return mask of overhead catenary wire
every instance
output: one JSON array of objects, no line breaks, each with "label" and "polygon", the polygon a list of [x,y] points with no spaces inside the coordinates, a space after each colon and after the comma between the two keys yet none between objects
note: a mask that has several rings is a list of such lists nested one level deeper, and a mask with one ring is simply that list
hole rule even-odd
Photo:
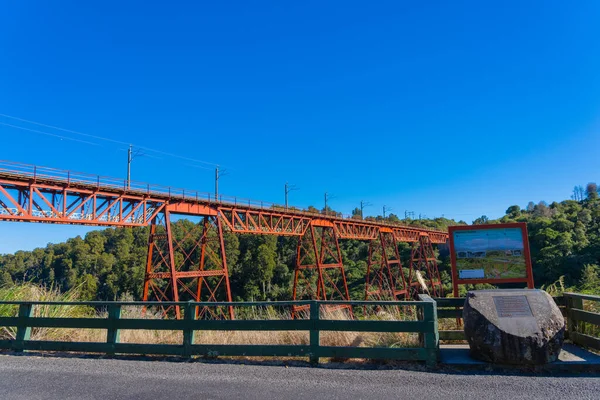
[{"label": "overhead catenary wire", "polygon": [[[163,160],[163,158],[161,157],[156,156],[145,153],[139,152],[141,153],[135,154],[139,156],[147,157],[159,160]],[[130,151],[128,149],[118,148],[118,151],[126,152]]]},{"label": "overhead catenary wire", "polygon": [[190,164],[184,164],[184,166],[188,166],[189,167],[201,169],[210,170],[211,170],[212,172],[213,168],[205,167],[206,166],[201,166]]},{"label": "overhead catenary wire", "polygon": [[100,146],[99,144],[79,139],[73,138],[46,132],[14,125],[1,122],[0,121],[0,125],[1,125],[13,128],[27,131],[35,133],[49,136],[61,139],[62,140],[68,140],[87,144],[96,146]]},{"label": "overhead catenary wire", "polygon": [[129,145],[129,143],[109,138],[89,134],[67,129],[51,125],[33,121],[20,118],[0,113],[0,116],[11,119],[32,124],[65,132],[79,135],[87,137],[111,142],[125,145]]},{"label": "overhead catenary wire", "polygon": [[[19,121],[65,132],[90,138],[114,143],[129,146],[130,143],[97,135],[94,135],[73,130],[63,128],[47,124],[0,113],[0,116],[3,117]],[[180,155],[151,148],[150,147],[134,145],[136,148],[175,158],[191,162],[215,166],[218,166],[219,164]],[[11,127],[30,131],[56,137],[67,140],[71,140],[94,145],[98,145],[98,144],[87,141],[77,139],[30,129],[0,122],[0,124]]]},{"label": "overhead catenary wire", "polygon": [[[154,149],[143,146],[135,146],[137,149],[149,151],[159,154],[184,160],[194,163],[199,163],[216,167],[216,177],[215,181],[216,189],[216,193],[218,193],[218,182],[219,178],[227,175],[227,171],[220,168],[219,164],[196,159]],[[104,137],[71,130],[20,118],[0,113],[0,117],[8,118],[24,122],[82,136],[114,143],[128,145],[126,142]],[[101,144],[66,136],[10,124],[0,121],[0,125],[21,130],[65,140],[96,146],[102,146]],[[337,197],[326,192],[325,195],[325,213],[327,213],[328,201]],[[186,163],[185,166],[202,169],[213,170],[205,166],[197,165]],[[479,215],[474,213],[458,214],[448,213],[448,215],[458,216]],[[371,205],[371,203],[361,201],[361,217],[365,206]],[[162,158],[143,153],[136,154],[158,159]],[[286,204],[287,202],[288,187],[286,185]],[[392,211],[384,206],[384,216],[386,211]],[[129,151],[125,149],[118,148],[119,151]],[[298,190],[294,187],[290,187],[289,190]]]}]

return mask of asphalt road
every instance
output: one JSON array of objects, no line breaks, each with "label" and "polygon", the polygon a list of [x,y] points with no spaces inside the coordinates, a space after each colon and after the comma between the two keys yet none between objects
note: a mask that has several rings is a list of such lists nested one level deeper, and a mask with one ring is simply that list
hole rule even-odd
[{"label": "asphalt road", "polygon": [[600,376],[536,376],[483,374],[402,370],[367,370],[230,364],[222,363],[128,360],[0,355],[0,400],[19,399],[141,399],[148,400],[167,399],[171,400],[192,399],[262,399],[387,399],[497,399],[600,399]]}]

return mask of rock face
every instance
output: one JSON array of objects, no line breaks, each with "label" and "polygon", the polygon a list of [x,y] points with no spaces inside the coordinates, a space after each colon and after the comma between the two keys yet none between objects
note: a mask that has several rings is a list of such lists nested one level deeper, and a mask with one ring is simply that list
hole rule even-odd
[{"label": "rock face", "polygon": [[551,296],[541,290],[512,290],[484,290],[468,292],[463,311],[464,331],[470,346],[470,352],[472,357],[483,361],[502,364],[543,364],[555,361],[560,353],[564,337],[565,324],[563,316]]}]

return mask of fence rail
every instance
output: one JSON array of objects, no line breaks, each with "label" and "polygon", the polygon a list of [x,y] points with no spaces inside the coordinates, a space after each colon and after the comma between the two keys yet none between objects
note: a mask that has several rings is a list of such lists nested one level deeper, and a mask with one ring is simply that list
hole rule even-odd
[{"label": "fence rail", "polygon": [[[564,297],[566,306],[566,310],[568,334],[569,339],[575,344],[589,347],[600,351],[600,338],[593,334],[600,335],[600,296],[578,294],[574,293],[564,293]],[[589,309],[594,309],[597,311],[587,311],[584,307],[584,300],[591,302]]]},{"label": "fence rail", "polygon": [[[306,357],[313,363],[318,363],[320,358],[362,358],[425,361],[428,366],[437,364],[440,340],[465,340],[463,330],[439,330],[439,320],[461,318],[464,298],[432,298],[426,295],[419,295],[419,301],[348,301],[334,302],[312,301],[220,303],[168,302],[169,306],[179,305],[183,311],[183,319],[162,319],[122,318],[122,308],[129,306],[157,306],[152,302],[30,302],[8,301],[0,302],[1,307],[15,306],[15,316],[0,316],[0,327],[15,327],[16,332],[13,338],[0,340],[0,348],[20,352],[28,350],[90,352],[113,354],[171,355],[184,357],[201,356],[261,356]],[[600,300],[600,296],[565,293],[563,297],[554,297],[557,303],[567,318],[567,337],[576,344],[600,350]],[[195,333],[199,331],[305,331],[309,333],[308,343],[291,345],[225,344],[195,344]],[[306,319],[205,320],[196,318],[196,308],[216,306],[255,307],[275,307],[308,306],[309,312]],[[321,344],[321,333],[330,332],[405,332],[418,334],[420,339],[418,347],[369,347],[327,346]],[[413,307],[417,309],[416,320],[374,320],[358,319],[346,320],[330,319],[321,312],[331,305],[363,307]],[[106,329],[106,340],[102,342],[87,342],[31,340],[32,328]],[[125,343],[120,341],[121,330],[165,330],[182,332],[183,338],[179,344],[136,343]],[[35,306],[83,306],[106,309],[106,317],[92,318],[88,317],[68,318],[34,316]],[[584,308],[584,301],[590,301],[593,306]]]},{"label": "fence rail", "polygon": [[[583,299],[600,301],[600,296],[595,296],[566,293],[562,296],[552,296],[555,302],[563,314],[567,319],[567,327],[572,326],[577,326],[576,321],[578,317],[583,322],[600,321],[600,314],[573,309],[573,304],[580,304],[567,301],[570,297]],[[458,320],[462,319],[462,315],[465,298],[434,298],[437,304],[437,313],[439,319],[453,319]],[[440,330],[439,333],[440,340],[445,341],[462,341],[466,340],[463,329],[457,330]],[[571,330],[567,331],[567,337],[573,340],[571,336]],[[591,341],[587,338],[584,338],[588,343]],[[569,321],[569,314],[572,316]],[[574,334],[577,335],[576,331]]]},{"label": "fence rail", "polygon": [[[433,298],[437,305],[438,320],[447,319],[453,319],[457,321],[462,318],[462,311],[465,300],[465,298]],[[453,330],[439,330],[439,339],[443,341],[462,341],[466,340],[463,329],[457,329]]]},{"label": "fence rail", "polygon": [[[196,356],[273,356],[308,357],[312,363],[318,363],[320,358],[340,357],[347,358],[365,358],[425,361],[429,365],[436,365],[439,343],[437,323],[436,303],[428,296],[422,295],[419,301],[381,302],[366,302],[360,301],[334,302],[339,305],[362,306],[409,306],[417,308],[417,320],[400,321],[376,320],[345,320],[325,319],[321,312],[323,307],[332,303],[318,301],[219,303],[220,306],[234,306],[239,307],[309,305],[308,319],[286,320],[206,320],[196,319],[196,310],[200,307],[215,307],[214,303],[181,302],[168,304],[181,306],[184,319],[175,320],[163,319],[122,318],[121,311],[124,306],[147,306],[156,304],[145,302],[73,302],[67,303],[45,302],[0,302],[0,306],[18,306],[18,316],[0,316],[0,327],[16,327],[16,334],[13,339],[0,340],[0,348],[20,352],[28,350],[94,352],[110,354],[136,354],[169,355],[187,357]],[[196,331],[309,331],[309,343],[300,345],[196,344],[194,339]],[[405,332],[418,333],[421,339],[419,347],[357,347],[321,345],[320,334],[325,331],[344,332]],[[105,342],[84,342],[31,340],[32,328],[103,329],[107,332]],[[108,311],[105,318],[59,318],[34,316],[34,306],[62,305],[102,307]],[[120,330],[160,330],[179,331],[184,334],[181,344],[125,343],[120,342]]]}]

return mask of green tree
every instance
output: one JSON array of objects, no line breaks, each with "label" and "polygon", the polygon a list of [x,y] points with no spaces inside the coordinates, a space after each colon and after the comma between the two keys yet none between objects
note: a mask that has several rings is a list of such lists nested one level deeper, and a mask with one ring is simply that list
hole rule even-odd
[{"label": "green tree", "polygon": [[580,291],[596,294],[600,294],[600,266],[593,264],[589,264],[584,266],[584,268],[582,272],[582,276],[580,282]]},{"label": "green tree", "polygon": [[584,200],[585,191],[583,187],[584,186],[579,185],[574,187],[572,196],[570,197],[574,200],[580,202]]},{"label": "green tree", "polygon": [[598,199],[598,189],[597,184],[592,182],[593,183],[588,183],[586,186],[586,196],[588,200],[594,200]]},{"label": "green tree", "polygon": [[506,211],[506,215],[507,215],[512,218],[516,218],[517,217],[521,214],[521,210],[519,206],[517,205],[512,205],[514,206],[510,206]]},{"label": "green tree", "polygon": [[[31,251],[19,251],[13,254],[0,255],[0,284],[9,285],[15,283],[30,282],[65,290],[79,286],[87,299],[114,300],[128,294],[139,301],[145,273],[149,227],[129,228],[109,228],[88,233],[84,238],[78,237]],[[588,187],[585,198],[576,198],[550,204],[530,202],[524,210],[515,205],[508,207],[504,216],[496,220],[483,216],[472,222],[477,224],[520,221],[527,223],[536,285],[551,285],[561,278],[566,286],[588,291],[599,290],[596,265],[600,264],[600,205],[595,187]],[[298,238],[254,235],[239,235],[225,231],[224,238],[233,297],[237,300],[265,299],[290,300],[293,282]],[[344,239],[340,244],[349,290],[353,299],[362,299],[364,295],[364,284],[369,243]],[[194,250],[194,237],[186,237],[186,233],[198,227],[198,222],[182,219],[172,223],[173,234],[181,245],[175,247],[175,257],[180,264]],[[446,230],[448,226],[467,223],[441,217],[401,221],[405,224],[417,227]],[[450,270],[449,250],[439,245],[439,264],[442,276],[447,277]],[[410,245],[400,242],[399,247],[403,264],[406,268],[411,256]],[[384,216],[365,216],[365,220],[400,222],[395,214]],[[210,232],[210,245],[217,249],[216,232]],[[197,264],[189,260],[183,269],[197,268]],[[312,212],[320,212],[315,207],[308,207]],[[330,215],[340,215],[329,208]],[[353,215],[360,215],[357,208]]]},{"label": "green tree", "polygon": [[482,216],[474,220],[473,223],[475,225],[480,225],[489,223],[489,219],[487,216],[483,215]]}]

